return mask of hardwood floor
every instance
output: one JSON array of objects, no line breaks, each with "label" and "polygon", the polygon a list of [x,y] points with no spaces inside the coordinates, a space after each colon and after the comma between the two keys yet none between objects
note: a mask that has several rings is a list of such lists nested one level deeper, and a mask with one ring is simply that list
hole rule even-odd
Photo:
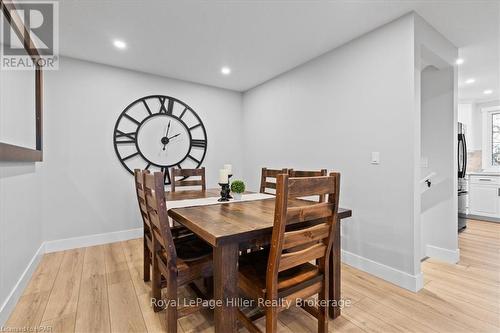
[{"label": "hardwood floor", "polygon": [[[329,331],[334,332],[500,332],[500,224],[476,221],[468,221],[468,228],[458,236],[462,256],[458,265],[452,265],[429,259],[422,264],[425,282],[424,288],[417,294],[405,290],[346,265],[342,265],[342,297],[351,301],[351,306],[342,309],[342,316],[330,322]],[[13,328],[51,326],[53,332],[157,332],[164,331],[165,323],[164,312],[154,313],[150,304],[150,285],[142,281],[142,239],[46,254],[5,326]],[[281,313],[279,317],[279,332],[315,332],[316,323],[314,318],[297,308],[292,308]],[[213,332],[213,317],[209,309],[180,319],[178,323],[179,332]],[[194,297],[188,290],[183,290],[183,296]],[[263,327],[263,318],[258,321],[259,327]]]}]

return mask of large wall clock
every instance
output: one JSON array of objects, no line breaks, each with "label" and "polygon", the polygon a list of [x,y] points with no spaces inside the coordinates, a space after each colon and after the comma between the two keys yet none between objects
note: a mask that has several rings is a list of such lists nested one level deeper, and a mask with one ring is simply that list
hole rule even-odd
[{"label": "large wall clock", "polygon": [[164,172],[165,185],[171,183],[169,168],[200,168],[206,154],[207,146],[207,137],[205,128],[201,119],[193,109],[183,102],[175,98],[162,95],[153,95],[138,99],[126,107],[116,121],[113,139],[115,151],[122,165],[132,174],[134,169],[144,169]]}]

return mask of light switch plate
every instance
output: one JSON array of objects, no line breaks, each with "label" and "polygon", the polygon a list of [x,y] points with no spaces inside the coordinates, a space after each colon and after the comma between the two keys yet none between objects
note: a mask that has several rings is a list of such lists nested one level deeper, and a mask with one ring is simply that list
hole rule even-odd
[{"label": "light switch plate", "polygon": [[372,164],[380,164],[380,153],[378,152],[372,152],[371,161]]}]

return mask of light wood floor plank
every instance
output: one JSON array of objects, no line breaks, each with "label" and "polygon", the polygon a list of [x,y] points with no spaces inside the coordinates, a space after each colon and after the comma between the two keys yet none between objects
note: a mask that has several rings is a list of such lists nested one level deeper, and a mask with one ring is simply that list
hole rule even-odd
[{"label": "light wood floor plank", "polygon": [[75,332],[110,332],[110,328],[109,309],[105,266],[104,249],[103,245],[86,248],[84,259],[82,275],[82,279],[78,304],[78,309],[75,328]]},{"label": "light wood floor plank", "polygon": [[[122,243],[123,249],[134,288],[143,317],[148,332],[161,332],[165,330],[166,326],[166,317],[164,311],[156,313],[152,311],[151,298],[151,282],[145,283],[143,280],[143,244],[142,239],[134,239]],[[182,329],[178,323],[178,332],[183,332]]]},{"label": "light wood floor plank", "polygon": [[41,321],[52,289],[64,255],[63,252],[45,254],[35,272],[33,276],[13,312],[10,316],[6,324],[7,327],[37,327]]},{"label": "light wood floor plank", "polygon": [[491,271],[482,271],[469,267],[470,266],[455,265],[443,263],[433,259],[427,259],[423,264],[423,269],[427,272],[429,268],[456,275],[459,278],[466,278],[472,280],[478,281],[490,285],[500,287],[500,274],[491,274]]},{"label": "light wood floor plank", "polygon": [[465,275],[463,276],[459,276],[455,274],[452,274],[443,270],[432,267],[427,266],[424,268],[424,272],[432,281],[446,281],[446,284],[452,287],[458,288],[465,289],[470,293],[477,295],[486,299],[494,300],[498,300],[500,297],[500,286],[497,284],[485,283],[472,279]]},{"label": "light wood floor plank", "polygon": [[145,332],[146,328],[142,314],[131,278],[130,274],[121,243],[104,244],[105,252],[106,279],[107,283],[109,306],[111,327],[111,331],[119,333],[128,332]]},{"label": "light wood floor plank", "polygon": [[366,282],[364,278],[359,279],[344,270],[342,283],[348,285],[353,288],[366,295],[370,298],[377,301],[381,306],[385,306],[408,317],[423,322],[421,323],[432,322],[435,330],[442,332],[467,332],[468,330],[464,328],[458,323],[438,313],[428,306],[409,297],[400,296],[383,287],[381,288]]},{"label": "light wood floor plank", "polygon": [[53,332],[73,332],[75,328],[75,324],[78,300],[83,264],[85,248],[65,251],[63,259],[47,304],[42,320],[41,325],[46,326],[51,326]]},{"label": "light wood floor plank", "polygon": [[426,332],[438,332],[432,328],[432,323],[423,323],[414,319],[404,315],[396,311],[392,311],[390,308],[380,304],[376,301],[367,297],[362,300],[354,304],[354,306],[381,319],[387,323],[395,327],[401,332],[411,332],[415,333]]}]

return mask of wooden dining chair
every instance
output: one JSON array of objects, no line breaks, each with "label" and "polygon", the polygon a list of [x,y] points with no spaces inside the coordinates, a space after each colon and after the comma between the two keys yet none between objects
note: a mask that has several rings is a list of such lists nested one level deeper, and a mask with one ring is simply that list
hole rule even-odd
[{"label": "wooden dining chair", "polygon": [[[286,173],[277,176],[277,190],[271,246],[268,251],[253,252],[240,257],[238,286],[242,293],[254,299],[261,299],[268,305],[263,313],[266,317],[266,332],[277,332],[277,314],[283,310],[288,301],[295,305],[299,299],[304,299],[318,294],[318,307],[305,303],[299,305],[318,320],[318,333],[328,333],[328,318],[327,309],[329,281],[329,257],[333,244],[335,225],[338,221],[337,217],[340,185],[340,173],[332,173],[328,176],[297,178],[290,178]],[[238,318],[250,332],[260,332],[259,328],[252,321],[259,316],[248,317],[238,308]],[[317,203],[306,202],[295,198],[311,195],[328,195],[328,201]],[[310,264],[317,259],[318,264]]]},{"label": "wooden dining chair", "polygon": [[[152,232],[153,244],[152,296],[153,300],[161,300],[161,289],[167,287],[166,297],[167,305],[166,310],[167,332],[171,333],[177,331],[177,319],[201,309],[198,305],[178,307],[178,287],[188,284],[200,294],[193,282],[201,278],[208,278],[212,276],[212,248],[206,243],[198,238],[186,239],[174,242],[168,220],[167,209],[165,198],[163,173],[157,172],[153,174],[144,174],[144,197]],[[154,312],[163,310],[154,303]]]},{"label": "wooden dining chair", "polygon": [[[296,170],[290,169],[289,168],[288,173],[291,178],[302,177],[311,177],[326,176],[327,174],[327,169],[315,170],[316,171],[306,170]],[[325,195],[320,195],[319,198],[319,202],[324,202],[325,200]]]},{"label": "wooden dining chair", "polygon": [[[135,188],[141,216],[143,223],[143,280],[146,282],[150,281],[152,260],[152,237],[151,224],[147,213],[144,192],[144,174],[149,174],[149,170],[145,170],[135,169],[134,172]],[[193,233],[181,225],[178,224],[172,228],[172,232],[174,240],[186,239],[189,237],[195,237]]]},{"label": "wooden dining chair", "polygon": [[282,170],[276,169],[269,169],[264,167],[263,169],[262,167],[261,178],[260,189],[260,193],[272,194],[276,194],[268,191],[269,189],[276,190],[276,181],[277,175],[281,174],[285,174],[289,172],[287,168],[280,169]]},{"label": "wooden dining chair", "polygon": [[145,282],[150,281],[150,275],[152,259],[152,233],[148,215],[147,212],[144,191],[144,187],[143,183],[144,179],[144,174],[149,174],[149,170],[144,170],[134,169],[134,178],[135,182],[136,194],[143,223],[143,279]]},{"label": "wooden dining chair", "polygon": [[[201,186],[201,190],[204,191],[206,190],[206,186],[205,169],[204,167],[196,169],[188,169],[172,168],[171,173],[171,191],[174,192],[176,191],[176,187],[197,186]],[[186,180],[187,177],[200,177],[199,179],[193,180]],[[179,180],[175,179],[181,177],[183,178]]]}]

